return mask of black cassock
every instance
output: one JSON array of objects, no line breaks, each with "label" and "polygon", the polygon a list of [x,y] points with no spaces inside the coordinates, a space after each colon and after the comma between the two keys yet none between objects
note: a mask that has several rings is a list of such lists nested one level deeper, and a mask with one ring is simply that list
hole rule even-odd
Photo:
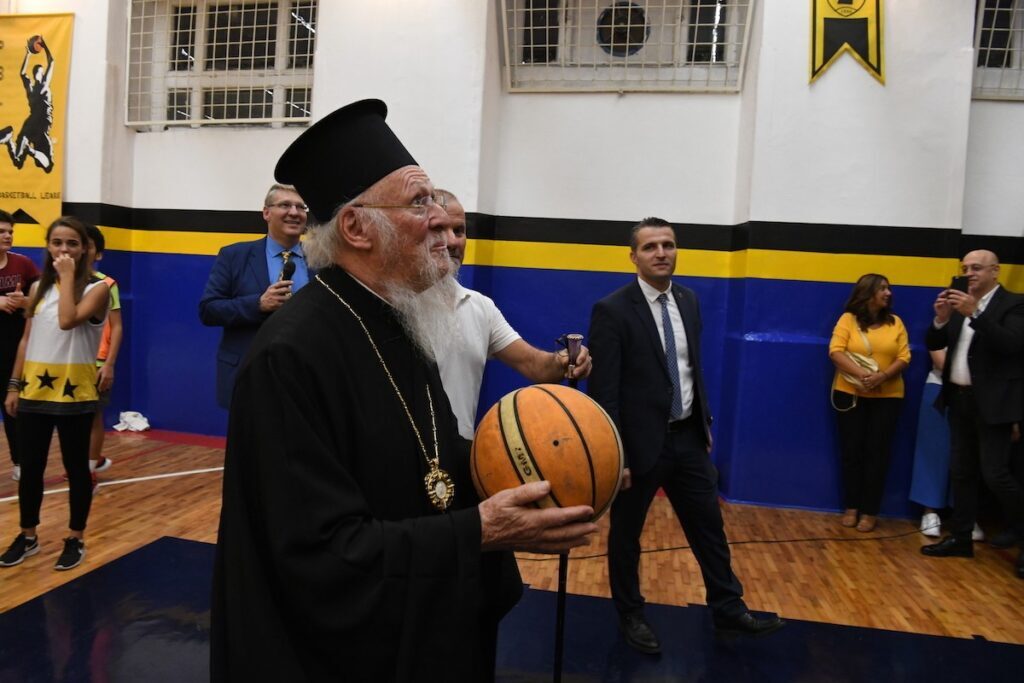
[{"label": "black cassock", "polygon": [[480,518],[465,451],[435,366],[419,357],[388,306],[342,270],[331,267],[320,276],[355,309],[369,329],[432,455],[433,438],[426,386],[430,386],[443,468],[452,475],[457,489],[454,509],[442,515],[429,502],[423,480],[429,468],[404,411],[362,328],[341,302],[319,282],[312,281],[263,325],[237,378],[229,420],[222,510],[213,584],[211,672],[214,681],[487,681],[493,676],[493,654],[499,618],[520,598],[522,585],[511,553],[480,553]]}]

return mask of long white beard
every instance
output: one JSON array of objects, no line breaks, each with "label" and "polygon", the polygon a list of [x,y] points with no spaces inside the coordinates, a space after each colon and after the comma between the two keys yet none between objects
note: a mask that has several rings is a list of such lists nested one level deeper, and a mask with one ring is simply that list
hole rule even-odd
[{"label": "long white beard", "polygon": [[436,362],[439,354],[443,354],[443,350],[459,344],[462,335],[455,315],[455,306],[458,289],[457,281],[449,274],[428,289],[418,293],[410,289],[394,285],[388,289],[388,297],[404,329],[416,347],[425,358]]},{"label": "long white beard", "polygon": [[[420,353],[429,360],[436,361],[440,350],[444,349],[461,338],[455,314],[455,306],[459,283],[454,279],[455,261],[449,258],[446,265],[434,259],[431,248],[445,237],[433,234],[423,241],[422,249],[417,252],[418,257],[414,274],[410,282],[390,282],[385,284],[384,296],[393,307],[402,326]],[[393,223],[382,214],[376,217],[380,244],[384,253],[391,254],[395,260],[390,260],[384,265],[387,271],[399,268],[399,251],[395,246],[400,238]],[[424,285],[430,285],[421,291],[416,290]]]}]

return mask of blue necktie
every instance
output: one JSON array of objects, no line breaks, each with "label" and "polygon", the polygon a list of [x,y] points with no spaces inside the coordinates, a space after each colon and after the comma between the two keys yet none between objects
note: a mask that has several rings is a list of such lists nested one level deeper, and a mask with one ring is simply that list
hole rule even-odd
[{"label": "blue necktie", "polygon": [[671,420],[680,419],[683,411],[679,372],[674,330],[671,321],[667,304],[667,296],[664,292],[657,297],[660,304],[664,335],[664,344],[666,361],[672,385]]}]

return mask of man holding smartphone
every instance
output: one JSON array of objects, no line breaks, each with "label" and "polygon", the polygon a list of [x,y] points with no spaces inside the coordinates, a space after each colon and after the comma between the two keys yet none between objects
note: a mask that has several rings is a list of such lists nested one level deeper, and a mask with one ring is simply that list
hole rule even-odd
[{"label": "man holding smartphone", "polygon": [[[943,389],[936,402],[937,409],[948,408],[951,436],[951,468],[954,504],[950,535],[938,543],[922,547],[922,554],[938,557],[974,557],[971,536],[977,512],[977,488],[981,477],[999,501],[1009,525],[1020,535],[1024,535],[1024,490],[1010,472],[1011,438],[1013,424],[1021,420],[1024,412],[1024,297],[1001,288],[998,283],[999,258],[991,251],[977,249],[962,258],[961,271],[967,282],[966,292],[956,287],[964,281],[956,277],[949,288],[940,293],[934,302],[935,318],[927,333],[926,344],[930,351],[948,347],[947,361],[943,369]],[[1023,551],[1016,561],[1016,575],[1024,579],[1024,555]]]}]

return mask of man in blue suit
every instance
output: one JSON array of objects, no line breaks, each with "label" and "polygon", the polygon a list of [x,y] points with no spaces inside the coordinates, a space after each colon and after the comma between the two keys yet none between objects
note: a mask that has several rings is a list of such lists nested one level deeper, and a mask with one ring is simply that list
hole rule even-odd
[{"label": "man in blue suit", "polygon": [[263,217],[268,227],[267,236],[256,241],[239,243],[224,247],[219,252],[199,304],[200,320],[206,326],[222,326],[224,330],[217,357],[217,403],[228,410],[236,372],[261,324],[285,303],[292,293],[307,284],[310,275],[300,239],[306,228],[308,207],[292,185],[273,184],[265,197]]},{"label": "man in blue suit", "polygon": [[589,394],[608,412],[621,433],[626,459],[623,486],[611,509],[608,555],[610,586],[625,641],[635,649],[650,654],[660,653],[660,641],[643,614],[644,600],[639,584],[640,537],[649,507],[658,489],[663,488],[681,524],[700,568],[717,631],[753,635],[774,631],[783,624],[776,616],[761,619],[752,615],[742,600],[742,587],[731,567],[731,559],[718,500],[718,473],[711,459],[711,417],[700,361],[701,319],[696,293],[672,282],[677,253],[675,232],[670,223],[659,218],[646,218],[632,229],[629,255],[637,270],[637,279],[594,304],[589,335],[591,356],[596,359],[589,380]]}]

